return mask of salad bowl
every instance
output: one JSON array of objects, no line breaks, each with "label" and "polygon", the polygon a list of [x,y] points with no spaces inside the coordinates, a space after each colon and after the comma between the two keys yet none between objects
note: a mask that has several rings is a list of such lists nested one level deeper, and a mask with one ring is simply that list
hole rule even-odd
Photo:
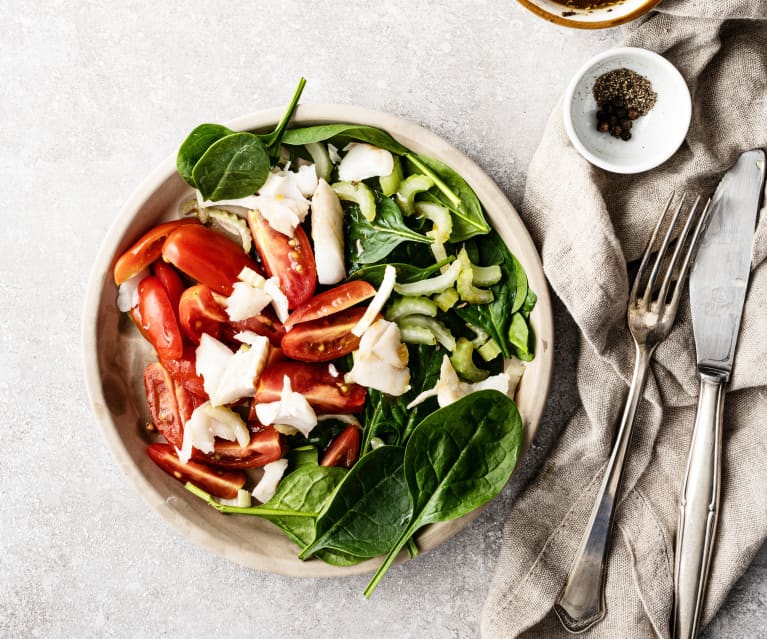
[{"label": "salad bowl", "polygon": [[[178,174],[174,155],[157,167],[133,193],[110,228],[100,248],[88,285],[83,320],[83,341],[86,382],[96,421],[108,446],[125,475],[151,507],[187,539],[227,559],[252,568],[292,576],[318,577],[350,575],[372,571],[382,562],[377,558],[346,567],[332,566],[317,560],[299,561],[297,548],[276,526],[258,518],[221,515],[157,467],[146,454],[148,413],[142,380],[144,366],[154,358],[150,345],[141,337],[128,316],[117,309],[117,288],[111,276],[115,260],[143,233],[157,223],[177,216],[179,204],[190,195],[191,189]],[[294,114],[291,127],[340,122],[373,126],[384,130],[413,151],[439,159],[460,174],[476,192],[493,227],[526,270],[530,286],[539,299],[529,319],[535,334],[535,358],[527,366],[514,396],[525,427],[521,455],[531,442],[544,408],[550,380],[553,355],[553,320],[547,286],[537,251],[518,214],[494,182],[474,162],[434,133],[393,115],[357,107],[338,105],[301,105]],[[468,525],[482,510],[478,509],[458,520],[426,526],[416,537],[421,552],[434,548]],[[233,120],[226,125],[236,131],[261,131],[273,126],[280,119],[280,109],[262,111]]]}]

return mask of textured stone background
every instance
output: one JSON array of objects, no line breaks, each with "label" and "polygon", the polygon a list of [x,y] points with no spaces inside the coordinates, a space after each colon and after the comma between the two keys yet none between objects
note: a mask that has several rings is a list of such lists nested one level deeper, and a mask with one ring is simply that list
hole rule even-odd
[{"label": "textured stone background", "polygon": [[[124,479],[102,442],[85,395],[80,350],[80,319],[86,280],[101,239],[135,185],[201,121],[223,121],[253,110],[285,104],[299,74],[310,79],[303,101],[352,103],[392,112],[429,127],[469,154],[497,181],[516,205],[521,200],[525,171],[545,121],[574,70],[590,56],[619,42],[619,31],[587,33],[564,30],[539,21],[512,2],[316,2],[99,2],[4,0],[0,32],[0,164],[3,231],[0,235],[0,414],[4,418],[0,464],[0,637],[155,637],[176,636],[464,638],[478,635],[478,618],[500,543],[502,522],[515,494],[535,469],[573,407],[572,368],[577,355],[573,330],[561,307],[556,314],[560,340],[553,389],[540,436],[514,482],[467,530],[439,549],[391,571],[371,602],[361,596],[367,577],[332,580],[298,580],[246,570],[192,546],[151,512]],[[705,637],[767,637],[767,554],[762,551]]]}]

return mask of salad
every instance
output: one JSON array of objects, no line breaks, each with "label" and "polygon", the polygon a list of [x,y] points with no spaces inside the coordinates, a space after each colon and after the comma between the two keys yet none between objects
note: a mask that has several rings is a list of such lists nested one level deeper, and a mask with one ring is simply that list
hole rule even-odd
[{"label": "salad", "polygon": [[342,123],[287,129],[305,83],[302,79],[282,120],[270,134],[236,132],[215,123],[195,127],[178,151],[178,173],[195,190],[174,219],[151,228],[117,259],[114,268],[120,310],[128,313],[158,356],[145,367],[144,382],[153,438],[146,451],[156,464],[220,512],[265,517],[297,544],[297,556],[343,566],[386,555],[364,594],[369,597],[401,549],[417,554],[414,536],[423,525],[458,518],[498,495],[515,467],[522,437],[522,421],[510,396],[534,350],[529,317],[537,299],[521,266],[486,220],[479,199],[465,180],[442,162],[410,151],[382,129]]}]

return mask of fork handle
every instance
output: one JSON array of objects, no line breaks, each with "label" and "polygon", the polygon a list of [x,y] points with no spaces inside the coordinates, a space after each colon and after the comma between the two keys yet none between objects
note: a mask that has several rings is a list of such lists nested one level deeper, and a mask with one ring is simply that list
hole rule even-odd
[{"label": "fork handle", "polygon": [[692,639],[698,635],[700,617],[718,517],[721,479],[722,423],[725,378],[720,375],[701,373],[700,391],[694,428],[680,504],[675,561],[675,593],[673,624],[673,639]]},{"label": "fork handle", "polygon": [[612,453],[589,521],[564,587],[555,604],[554,609],[565,629],[573,633],[583,632],[603,618],[606,613],[603,586],[610,534],[627,451],[633,428],[635,414],[645,383],[654,347],[637,344],[633,376],[620,425]]}]

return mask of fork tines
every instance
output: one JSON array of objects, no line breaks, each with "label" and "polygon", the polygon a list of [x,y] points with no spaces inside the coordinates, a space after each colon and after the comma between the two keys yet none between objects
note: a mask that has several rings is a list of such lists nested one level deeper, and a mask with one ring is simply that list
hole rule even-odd
[{"label": "fork tines", "polygon": [[[703,203],[700,196],[696,197],[689,209],[681,232],[678,228],[681,219],[685,218],[684,213],[688,203],[687,193],[682,195],[676,207],[671,206],[676,196],[672,193],[655,227],[644,254],[632,287],[630,300],[633,304],[646,308],[653,306],[664,307],[671,291],[671,296],[667,307],[670,314],[675,314],[681,294],[682,285],[685,280],[708,217],[710,199]],[[667,224],[667,229],[656,252],[653,250],[659,235]],[[652,268],[647,276],[647,270],[653,256]],[[637,298],[642,286],[644,290],[641,299]],[[659,273],[664,278],[658,287]],[[673,254],[669,249],[673,246]]]}]

